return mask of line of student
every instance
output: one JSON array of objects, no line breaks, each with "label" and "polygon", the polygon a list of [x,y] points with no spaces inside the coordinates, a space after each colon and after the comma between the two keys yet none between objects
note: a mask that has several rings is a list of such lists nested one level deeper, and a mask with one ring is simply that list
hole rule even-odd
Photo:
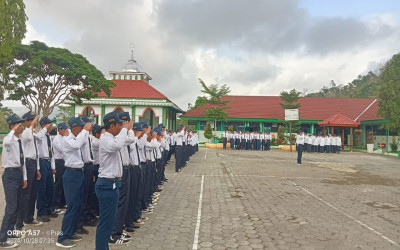
[{"label": "line of student", "polygon": [[272,138],[270,132],[260,133],[262,132],[244,132],[236,131],[232,132],[222,131],[223,143],[223,149],[227,149],[227,142],[230,142],[231,149],[244,150],[262,150],[271,151],[271,142]]},{"label": "line of student", "polygon": [[[65,248],[75,247],[78,241],[82,240],[82,235],[90,233],[82,226],[96,226],[96,249],[109,249],[109,245],[128,244],[132,237],[129,233],[140,227],[148,218],[142,215],[153,213],[164,182],[168,181],[165,177],[165,167],[174,152],[176,160],[176,171],[180,172],[192,154],[197,151],[197,134],[180,126],[177,132],[169,131],[162,123],[153,129],[144,121],[134,123],[127,112],[118,113],[112,112],[103,117],[104,127],[92,123],[87,117],[75,117],[69,120],[68,125],[63,122],[58,124],[58,135],[51,141],[50,136],[52,121],[44,116],[40,121],[41,128],[37,133],[33,132],[40,117],[29,111],[21,119],[16,113],[6,119],[12,131],[4,138],[2,164],[5,171],[2,177],[6,201],[6,208],[0,232],[0,248],[18,247],[17,243],[7,240],[14,238],[22,238],[23,234],[11,233],[25,230],[25,226],[39,226],[63,213],[66,208],[56,245]],[[36,220],[34,219],[35,203],[37,210]],[[28,205],[21,207],[21,201]],[[24,131],[23,122],[26,127]]]}]

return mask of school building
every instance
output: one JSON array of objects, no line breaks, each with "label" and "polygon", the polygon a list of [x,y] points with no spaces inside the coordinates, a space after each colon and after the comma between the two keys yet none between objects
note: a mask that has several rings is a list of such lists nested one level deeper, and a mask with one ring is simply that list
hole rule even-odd
[{"label": "school building", "polygon": [[85,115],[98,124],[103,125],[103,118],[107,113],[115,111],[120,112],[129,112],[133,121],[138,122],[145,119],[152,127],[156,127],[159,123],[163,123],[171,129],[176,129],[176,119],[178,113],[185,113],[179,107],[166,96],[155,88],[150,83],[151,77],[145,72],[143,72],[138,62],[135,60],[132,52],[130,60],[125,64],[121,70],[117,71],[112,71],[109,73],[112,81],[117,85],[111,89],[111,95],[107,96],[104,92],[100,92],[97,97],[90,100],[83,100],[82,104],[77,104],[71,100],[66,100],[63,104],[69,104],[71,108],[71,112],[72,116],[81,116]]},{"label": "school building", "polygon": [[[397,133],[386,130],[381,125],[388,121],[376,114],[378,107],[378,99],[352,98],[330,98],[308,97],[301,97],[298,102],[302,105],[299,109],[301,127],[306,133],[315,134],[325,133],[330,134],[342,135],[343,145],[350,145],[352,139],[355,144],[357,135],[358,147],[364,147],[368,142],[369,131],[373,131],[375,149],[384,146],[390,149],[389,143],[395,142],[400,146],[400,138]],[[224,96],[224,100],[231,100],[228,104],[231,108],[227,110],[229,115],[226,121],[217,121],[217,137],[223,131],[233,125],[235,131],[258,131],[263,132],[270,131],[272,135],[276,137],[279,125],[283,125],[282,120],[284,120],[285,112],[279,103],[282,102],[279,96]],[[199,135],[200,142],[206,142],[207,140],[204,136],[204,129],[207,123],[207,118],[204,112],[204,104],[203,106],[193,109],[180,116],[180,119],[184,119],[188,120],[189,125],[196,125]],[[358,135],[355,134],[355,129],[363,131]],[[210,124],[213,128],[215,123],[211,120]],[[286,132],[289,133],[289,128],[286,126]]]}]

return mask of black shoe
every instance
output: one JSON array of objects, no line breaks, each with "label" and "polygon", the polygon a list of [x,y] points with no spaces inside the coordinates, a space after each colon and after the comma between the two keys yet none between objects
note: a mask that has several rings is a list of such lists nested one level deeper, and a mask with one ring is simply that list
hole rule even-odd
[{"label": "black shoe", "polygon": [[52,213],[47,213],[46,215],[51,218],[57,218],[58,216],[58,214],[54,212],[50,212]]},{"label": "black shoe", "polygon": [[134,229],[138,229],[141,227],[138,225],[134,225],[136,224],[132,223],[128,226]]},{"label": "black shoe", "polygon": [[74,241],[67,239],[61,242],[58,242],[57,240],[56,245],[56,246],[64,248],[71,248],[76,246],[76,242],[75,244]]},{"label": "black shoe", "polygon": [[133,237],[131,235],[124,233],[122,233],[121,238],[122,239],[127,240],[129,240]]},{"label": "black shoe", "polygon": [[37,221],[42,222],[49,222],[50,220],[50,218],[44,215],[42,216],[37,216]]},{"label": "black shoe", "polygon": [[39,226],[43,224],[42,222],[36,220],[32,220],[34,221],[28,222],[23,223],[26,225]]},{"label": "black shoe", "polygon": [[127,232],[134,232],[135,231],[134,228],[133,228],[129,226],[124,226],[124,230]]},{"label": "black shoe", "polygon": [[78,228],[76,231],[77,234],[89,234],[89,231],[83,228]]},{"label": "black shoe", "polygon": [[85,221],[84,224],[86,226],[92,227],[96,227],[97,225],[97,221],[95,220],[91,220],[89,221]]},{"label": "black shoe", "polygon": [[75,242],[80,241],[84,238],[83,237],[75,233],[75,234],[70,237],[69,240],[74,241]]},{"label": "black shoe", "polygon": [[131,241],[124,239],[123,239],[120,237],[112,238],[114,237],[110,236],[109,243],[109,245],[122,245],[127,244]]},{"label": "black shoe", "polygon": [[19,244],[15,242],[0,242],[0,248],[15,248],[19,246]]}]

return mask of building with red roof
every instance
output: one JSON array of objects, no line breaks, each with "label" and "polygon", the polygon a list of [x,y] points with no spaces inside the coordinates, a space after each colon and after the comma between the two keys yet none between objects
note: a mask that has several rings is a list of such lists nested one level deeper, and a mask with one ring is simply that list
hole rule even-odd
[{"label": "building with red roof", "polygon": [[[342,127],[344,132],[344,144],[350,144],[350,130],[357,127],[363,131],[361,142],[366,143],[367,131],[373,131],[375,135],[380,136],[396,135],[381,128],[382,123],[387,122],[380,116],[376,114],[378,107],[378,100],[365,98],[331,98],[309,97],[302,97],[297,101],[302,105],[299,109],[299,117],[302,124],[302,130],[307,133],[314,134],[324,133],[324,127],[326,127],[325,133],[334,134],[342,134]],[[279,125],[283,125],[283,121],[285,117],[285,111],[279,103],[282,102],[279,96],[224,96],[224,100],[231,100],[228,104],[231,108],[227,110],[229,116],[226,121],[221,121],[217,122],[217,129],[220,131],[227,130],[232,125],[236,131],[255,131],[277,133]],[[191,110],[180,116],[180,118],[188,120],[190,125],[196,125],[198,130],[202,131],[207,123],[207,119],[204,112],[206,105],[204,105]],[[327,126],[324,123],[318,124],[327,119],[331,119],[340,126]],[[202,136],[200,141],[207,141]],[[350,123],[357,126],[347,126]],[[198,134],[203,136],[204,132]],[[212,127],[215,125],[210,123]]]},{"label": "building with red roof", "polygon": [[108,97],[104,92],[100,92],[97,98],[83,101],[82,105],[78,105],[72,101],[66,101],[66,103],[71,105],[72,113],[76,116],[80,116],[85,115],[92,119],[98,124],[103,124],[103,118],[105,114],[114,111],[121,112],[125,111],[130,113],[132,119],[136,122],[143,120],[147,120],[152,127],[156,127],[160,122],[169,128],[176,129],[176,118],[178,113],[184,113],[181,109],[166,96],[155,88],[150,83],[151,77],[146,73],[142,71],[140,66],[134,58],[132,50],[131,58],[121,71],[111,71],[110,76],[116,85],[115,87],[111,88],[111,95]]}]

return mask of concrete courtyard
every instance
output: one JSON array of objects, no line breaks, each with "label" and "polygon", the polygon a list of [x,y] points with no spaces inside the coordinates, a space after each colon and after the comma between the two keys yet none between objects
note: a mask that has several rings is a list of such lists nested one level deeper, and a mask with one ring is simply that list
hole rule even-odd
[{"label": "concrete courtyard", "polygon": [[[148,215],[149,220],[133,234],[133,241],[128,245],[111,249],[355,249],[400,249],[400,162],[397,158],[363,153],[319,154],[320,153],[304,154],[302,166],[296,164],[297,153],[279,150],[266,151],[237,151],[201,148],[190,160],[189,164],[179,174],[174,172],[174,159],[167,167],[166,173],[169,180],[165,185],[153,214]],[[54,232],[60,231],[61,218],[55,218],[50,223],[31,229],[39,235],[27,235],[19,249],[60,249],[55,246],[56,236]],[[74,249],[94,249],[95,228],[86,227],[90,232]],[[5,204],[3,188],[0,188],[0,214],[2,219]]]}]

